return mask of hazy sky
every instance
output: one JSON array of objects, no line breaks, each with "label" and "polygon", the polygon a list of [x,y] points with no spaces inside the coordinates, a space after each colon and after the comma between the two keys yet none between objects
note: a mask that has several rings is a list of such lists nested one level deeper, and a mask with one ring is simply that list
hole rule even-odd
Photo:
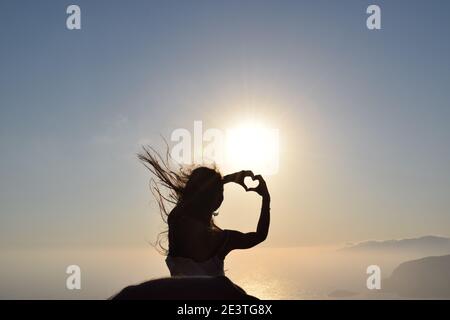
[{"label": "hazy sky", "polygon": [[[149,142],[160,149],[160,134],[168,138],[175,128],[192,129],[194,120],[203,120],[204,126],[224,129],[247,118],[257,119],[280,131],[280,171],[267,179],[272,192],[272,226],[267,245],[276,246],[335,243],[373,238],[396,238],[430,234],[450,235],[450,104],[450,37],[449,1],[99,1],[9,1],[0,2],[0,237],[1,246],[132,245],[154,240],[156,232],[163,227],[149,192],[147,173],[134,156],[141,143]],[[224,205],[218,218],[219,225],[247,230],[256,226],[258,204],[256,196],[243,193],[231,186],[226,189]],[[382,31],[369,31],[366,27],[366,7],[373,3],[380,5],[382,12]],[[77,3],[82,10],[82,30],[66,30],[66,6]]]}]

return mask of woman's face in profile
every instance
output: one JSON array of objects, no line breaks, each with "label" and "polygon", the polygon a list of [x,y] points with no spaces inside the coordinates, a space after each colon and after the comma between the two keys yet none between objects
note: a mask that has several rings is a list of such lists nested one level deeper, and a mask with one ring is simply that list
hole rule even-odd
[{"label": "woman's face in profile", "polygon": [[220,184],[213,188],[215,189],[213,193],[211,194],[210,195],[210,202],[209,200],[210,205],[210,209],[211,213],[215,211],[219,208],[222,203],[224,199],[223,190],[224,192],[223,185],[224,184]]},{"label": "woman's face in profile", "polygon": [[221,191],[217,193],[215,201],[215,207],[213,211],[217,210],[223,202],[224,198],[223,191],[224,193],[223,185],[221,185],[220,190]]}]

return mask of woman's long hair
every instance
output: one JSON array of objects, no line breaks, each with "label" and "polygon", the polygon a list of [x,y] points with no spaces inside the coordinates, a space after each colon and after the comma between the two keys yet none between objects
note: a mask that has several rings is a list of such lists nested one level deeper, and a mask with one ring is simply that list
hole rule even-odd
[{"label": "woman's long hair", "polygon": [[[170,155],[167,143],[164,157],[159,154],[152,146],[143,146],[143,151],[136,156],[152,174],[150,181],[150,189],[158,204],[160,213],[163,220],[170,228],[171,222],[175,220],[176,216],[183,212],[201,212],[200,208],[205,208],[204,202],[209,210],[208,205],[211,207],[211,203],[208,204],[215,195],[222,190],[222,177],[215,167],[195,166],[196,165],[186,166],[179,165],[176,169],[171,168],[171,162],[174,162]],[[159,233],[154,247],[161,253],[168,255],[168,247],[164,244],[169,240],[170,247],[170,234],[167,236],[169,229]],[[211,227],[215,227],[212,215],[209,222]],[[190,207],[192,210],[185,210]],[[177,207],[182,210],[176,210]]]}]

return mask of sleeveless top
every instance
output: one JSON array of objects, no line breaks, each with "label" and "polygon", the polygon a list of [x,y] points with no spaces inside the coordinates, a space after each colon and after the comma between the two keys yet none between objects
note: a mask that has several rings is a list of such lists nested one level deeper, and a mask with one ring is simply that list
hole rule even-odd
[{"label": "sleeveless top", "polygon": [[225,235],[225,239],[222,245],[217,251],[216,255],[209,259],[204,261],[198,262],[190,258],[182,257],[167,256],[165,260],[166,264],[169,269],[171,276],[224,276],[224,260],[218,256],[218,253],[222,251],[225,247],[228,241],[228,233],[224,229]]}]

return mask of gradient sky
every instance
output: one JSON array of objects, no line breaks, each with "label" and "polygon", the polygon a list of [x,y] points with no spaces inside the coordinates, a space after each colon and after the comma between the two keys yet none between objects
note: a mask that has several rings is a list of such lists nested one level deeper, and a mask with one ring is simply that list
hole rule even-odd
[{"label": "gradient sky", "polygon": [[[428,234],[450,235],[450,104],[450,37],[450,1],[99,1],[33,1],[5,0],[0,3],[0,243],[2,247],[135,245],[154,240],[156,232],[163,227],[149,192],[147,173],[134,156],[141,143],[149,142],[161,149],[160,133],[167,138],[175,128],[192,128],[194,120],[202,120],[205,127],[224,128],[249,118],[255,118],[280,131],[280,172],[267,180],[272,192],[272,226],[267,246],[284,246],[337,243],[370,239],[400,238]],[[256,226],[258,204],[256,196],[241,193],[232,185],[226,189],[225,202],[218,219],[219,225],[247,230]],[[67,31],[65,7],[73,3],[80,5],[82,12],[82,31]],[[382,8],[382,31],[369,31],[365,25],[367,6],[374,2]]]}]

